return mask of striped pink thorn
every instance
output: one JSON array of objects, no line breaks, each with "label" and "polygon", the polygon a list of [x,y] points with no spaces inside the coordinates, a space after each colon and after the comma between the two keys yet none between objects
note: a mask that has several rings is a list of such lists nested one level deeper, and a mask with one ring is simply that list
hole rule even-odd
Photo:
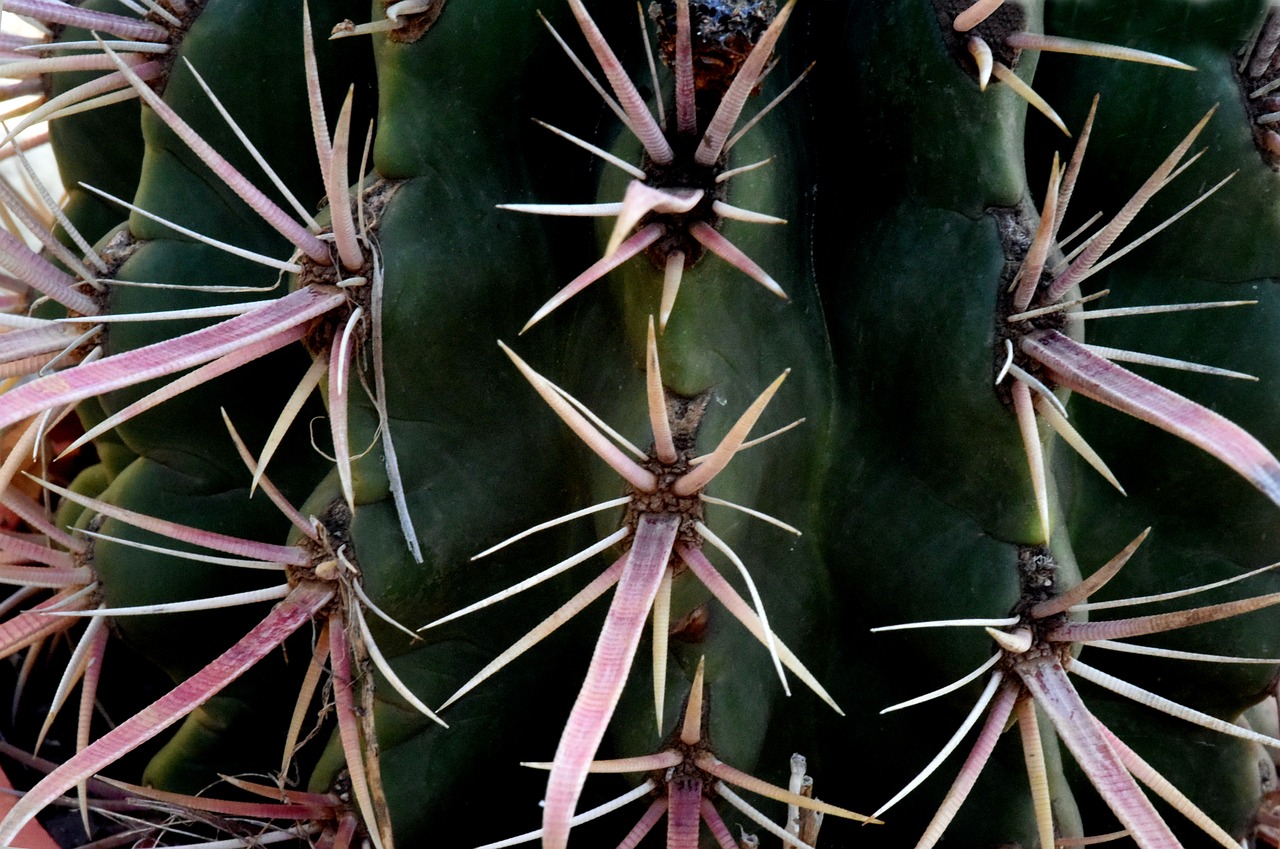
[{"label": "striped pink thorn", "polygon": [[[0,140],[0,146],[6,145],[20,133],[66,107],[83,102],[99,95],[129,87],[128,79],[119,72],[115,72],[97,77],[47,100],[35,111],[27,115],[18,123],[10,128],[4,138]],[[147,81],[154,79],[162,74],[167,64],[161,61],[149,61],[133,66],[134,73],[141,79]],[[35,81],[43,85],[43,79]]]},{"label": "striped pink thorn", "polygon": [[189,334],[102,359],[38,379],[0,396],[0,428],[60,405],[75,403],[89,397],[133,385],[199,365],[285,332],[345,303],[345,295],[304,288],[269,303],[260,308]]},{"label": "striped pink thorn", "polygon": [[1096,720],[1081,700],[1060,663],[1055,661],[1027,664],[1016,668],[1020,677],[1095,788],[1141,849],[1180,849],[1180,844],[1122,763],[1120,756],[1099,732]]},{"label": "striped pink thorn", "polygon": [[[70,617],[47,616],[43,612],[69,599],[79,589],[69,587],[37,605],[0,624],[0,658],[7,657],[53,634],[70,629],[75,620]],[[57,608],[60,610],[84,610],[90,605],[90,599],[83,597]]]},{"label": "striped pink thorn", "polygon": [[662,797],[654,800],[641,818],[631,830],[618,845],[617,849],[635,849],[643,839],[648,834],[667,811],[668,805],[667,797]]},{"label": "striped pink thorn", "polygon": [[1006,682],[994,699],[986,720],[969,754],[921,839],[915,849],[929,849],[937,843],[971,791],[987,762],[1011,714],[1017,698],[1017,689]]},{"label": "striped pink thorn", "polygon": [[696,134],[696,96],[693,67],[691,25],[689,7],[689,0],[676,0],[676,40],[674,68],[675,72],[675,103],[677,122],[677,131],[682,134]]},{"label": "striped pink thorn", "polygon": [[155,407],[176,396],[201,385],[301,339],[306,335],[306,326],[299,325],[277,335],[227,354],[178,378],[117,412],[87,431],[73,442],[62,452],[64,456],[108,431]]},{"label": "striped pink thorn", "polygon": [[299,585],[256,626],[234,645],[204,668],[151,705],[133,716],[50,773],[26,794],[0,823],[0,845],[12,845],[20,829],[40,811],[72,787],[152,738],[202,705],[273,650],[328,603],[334,594],[328,588],[316,583],[304,583]]},{"label": "striped pink thorn", "polygon": [[720,158],[727,140],[738,120],[749,96],[761,79],[778,40],[795,5],[795,0],[791,0],[778,13],[776,17],[754,47],[727,90],[706,130],[694,156],[696,164],[706,167],[711,166]]},{"label": "striped pink thorn", "polygon": [[1256,487],[1274,503],[1280,506],[1280,461],[1248,432],[1224,417],[1188,399],[1122,368],[1090,351],[1070,338],[1056,331],[1043,331],[1023,337],[1019,345],[1023,352],[1050,370],[1056,382],[1087,397],[1154,425],[1204,450],[1225,463]]},{"label": "striped pink thorn", "polygon": [[633,545],[594,652],[587,676],[567,722],[556,752],[546,792],[543,822],[543,849],[563,849],[567,846],[570,824],[590,766],[620,697],[651,607],[671,555],[680,522],[679,517],[666,515],[645,515],[639,520]]},{"label": "striped pink thorn", "polygon": [[122,508],[74,492],[46,481],[38,481],[48,490],[99,514],[162,536],[172,540],[193,544],[217,551],[257,560],[297,566],[308,565],[310,557],[299,548],[252,541],[157,518]]},{"label": "striped pink thorn", "polygon": [[1216,107],[1205,115],[1104,228],[1094,236],[1085,249],[1071,264],[1047,289],[1046,302],[1051,303],[1060,299],[1074,285],[1086,275],[1089,270],[1114,243],[1133,219],[1151,198],[1166,185],[1170,176],[1215,112]]},{"label": "striped pink thorn", "polygon": [[570,7],[588,43],[633,127],[637,137],[652,160],[660,165],[672,163],[674,154],[662,131],[620,62],[580,0],[569,0]]},{"label": "striped pink thorn", "polygon": [[1233,617],[1275,605],[1280,603],[1280,592],[1265,595],[1180,611],[1114,620],[1072,623],[1065,623],[1047,634],[1046,639],[1057,642],[1088,642],[1100,640],[1116,640],[1170,631]]},{"label": "striped pink thorn", "polygon": [[728,827],[715,808],[714,804],[704,796],[700,802],[700,808],[702,819],[708,826],[720,849],[739,849],[739,845],[732,835]]},{"label": "striped pink thorn", "polygon": [[638,254],[656,241],[664,232],[663,226],[655,223],[646,226],[620,244],[615,251],[599,260],[563,288],[536,312],[521,330],[522,334],[572,297],[629,259]]},{"label": "striped pink thorn", "polygon": [[65,3],[48,0],[4,0],[4,10],[14,14],[37,19],[46,23],[59,24],[92,30],[108,32],[123,39],[156,42],[168,42],[170,35],[168,29],[161,25],[146,21],[109,13],[80,9]]},{"label": "striped pink thorn", "polygon": [[689,234],[707,249],[750,277],[781,299],[790,300],[786,294],[774,279],[740,249],[714,228],[702,221],[695,221],[689,227]]},{"label": "striped pink thorn", "polygon": [[678,775],[667,782],[668,812],[667,849],[698,849],[698,837],[703,786],[701,780],[691,776]]},{"label": "striped pink thorn", "polygon": [[330,262],[328,247],[312,233],[294,220],[277,205],[269,199],[218,153],[188,124],[126,65],[114,51],[104,46],[104,51],[116,60],[116,66],[156,114],[221,180],[273,229],[314,261],[327,266]]},{"label": "striped pink thorn", "polygon": [[74,565],[72,557],[67,553],[56,549],[50,548],[37,538],[19,536],[12,533],[0,531],[0,550],[8,557],[14,557],[47,565],[56,569],[72,569]]},{"label": "striped pink thorn", "polygon": [[75,288],[77,281],[73,277],[58,269],[32,251],[20,240],[4,230],[0,230],[0,261],[14,276],[73,311],[83,315],[96,315],[100,310],[92,299]]}]

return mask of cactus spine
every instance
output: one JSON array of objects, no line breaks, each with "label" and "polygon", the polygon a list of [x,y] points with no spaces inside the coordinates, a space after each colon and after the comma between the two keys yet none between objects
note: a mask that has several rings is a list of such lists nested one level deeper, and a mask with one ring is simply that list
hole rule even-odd
[{"label": "cactus spine", "polygon": [[[117,805],[187,808],[202,841],[251,838],[332,846],[500,845],[519,834],[553,849],[605,840],[633,847],[665,817],[668,849],[751,842],[738,828],[793,845],[1065,845],[1117,831],[1143,848],[1278,840],[1269,801],[1280,639],[1275,545],[1280,482],[1274,321],[1279,11],[1256,0],[1113,2],[658,0],[637,17],[623,4],[489,0],[276,3],[158,0],[146,8],[8,0],[4,11],[45,22],[49,33],[6,44],[18,93],[39,92],[27,124],[45,118],[68,196],[57,218],[5,186],[0,202],[35,235],[35,251],[0,233],[0,266],[10,273],[4,375],[24,378],[0,398],[15,445],[0,469],[1,500],[19,519],[0,541],[2,579],[19,587],[0,630],[3,652],[41,663],[38,647],[65,634],[73,645],[49,717],[81,686],[79,716],[42,728],[65,754],[0,823],[0,845],[65,792],[78,795],[89,843],[97,774],[175,725]],[[121,643],[165,672],[173,689],[108,731],[92,715],[134,673],[111,666]],[[79,465],[53,459],[51,422],[75,414],[84,427]],[[628,835],[612,804],[644,797],[650,804]],[[241,777],[276,774],[275,789]]]}]

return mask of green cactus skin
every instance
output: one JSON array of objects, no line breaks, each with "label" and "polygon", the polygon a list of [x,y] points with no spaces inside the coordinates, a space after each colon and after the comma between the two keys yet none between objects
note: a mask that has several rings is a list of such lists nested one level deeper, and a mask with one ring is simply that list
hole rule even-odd
[{"label": "green cactus skin", "polygon": [[[780,785],[791,750],[806,754],[821,797],[868,813],[911,779],[962,721],[983,681],[901,713],[879,710],[959,678],[992,655],[993,641],[979,629],[869,634],[875,625],[1023,612],[1036,591],[1027,575],[1051,561],[1054,593],[1079,583],[1149,524],[1153,535],[1097,599],[1133,597],[1232,577],[1275,560],[1276,507],[1211,456],[1085,400],[1069,399],[1071,417],[1129,490],[1123,499],[1041,424],[1048,479],[1048,539],[1006,388],[992,386],[1002,361],[1007,286],[1037,228],[1048,162],[1072,143],[999,81],[980,92],[963,37],[948,29],[963,0],[805,1],[797,7],[758,102],[777,94],[814,58],[819,70],[730,153],[724,168],[778,156],[767,168],[733,178],[726,201],[788,219],[782,228],[726,220],[722,231],[788,291],[784,303],[713,255],[690,265],[658,350],[668,394],[711,397],[696,439],[705,452],[767,383],[792,368],[757,433],[806,417],[804,425],[738,457],[707,492],[799,526],[802,538],[712,504],[706,522],[747,562],[776,631],[845,710],[840,717],[792,677],[786,698],[765,649],[688,573],[675,578],[663,717],[657,724],[645,636],[598,758],[640,756],[667,743],[699,663],[705,657],[709,744],[719,759]],[[617,477],[577,443],[501,353],[498,338],[629,437],[649,432],[643,381],[647,318],[658,310],[662,268],[638,256],[517,339],[521,326],[549,294],[597,258],[612,225],[524,216],[496,204],[618,200],[628,179],[531,124],[530,117],[557,125],[646,168],[650,164],[539,27],[534,0],[448,0],[407,27],[318,46],[327,115],[354,83],[351,204],[365,214],[382,281],[380,370],[375,370],[371,322],[361,324],[348,421],[354,458],[350,508],[337,473],[307,445],[306,420],[333,413],[334,386],[309,403],[268,471],[289,498],[341,540],[365,593],[389,617],[415,629],[507,587],[618,529],[619,510],[546,532],[472,563],[471,556],[528,527],[621,493]],[[1195,73],[1024,51],[1013,65],[1078,131],[1095,91],[1102,99],[1068,225],[1097,209],[1114,212],[1213,102],[1223,104],[1199,142],[1209,153],[1150,204],[1131,233],[1162,220],[1232,168],[1242,173],[1188,217],[1083,285],[1086,293],[1110,288],[1105,307],[1256,296],[1257,307],[1089,323],[1084,339],[1256,373],[1257,384],[1179,373],[1160,382],[1240,423],[1268,446],[1280,446],[1275,387],[1276,173],[1257,155],[1230,63],[1263,9],[1258,0],[1008,3],[978,34],[993,41],[1008,27],[1166,52],[1201,68]],[[553,753],[603,617],[599,604],[443,712],[446,729],[415,711],[370,664],[355,670],[371,714],[392,828],[399,845],[476,845],[537,828],[544,775],[516,766]],[[260,494],[255,499],[217,410],[222,406],[255,452],[311,357],[322,357],[356,305],[376,310],[367,282],[295,346],[179,397],[95,440],[101,459],[73,487],[120,507],[251,539],[285,542],[288,525]],[[176,51],[205,77],[307,206],[322,197],[301,70],[300,5],[207,0]],[[209,235],[283,259],[290,250],[148,110],[127,105],[54,124],[63,179],[90,182]],[[307,630],[190,716],[146,769],[145,781],[192,793],[224,774],[274,770],[309,649]],[[1081,682],[1088,708],[1233,835],[1249,837],[1261,799],[1257,746],[1172,719]],[[433,708],[597,574],[612,552],[496,606],[409,637],[366,610],[374,638],[408,688]],[[1192,663],[1087,650],[1086,662],[1228,722],[1272,691],[1276,666]],[[94,540],[88,559],[111,607],[211,596],[279,580]],[[1020,745],[1007,733],[945,837],[958,847],[1039,844]],[[269,287],[278,274],[193,243],[134,213],[117,279]],[[179,682],[261,620],[262,608],[114,619],[113,631]],[[1058,836],[1081,837],[1115,830],[1115,819],[1042,714],[1040,727]],[[960,768],[961,751],[872,829],[827,820],[819,846],[912,847]],[[1195,651],[1274,658],[1280,650],[1275,608],[1137,641]],[[110,288],[106,311],[126,314],[280,295],[332,274],[308,260],[276,290],[252,295]],[[259,174],[179,59],[161,87],[166,101],[249,176]],[[323,719],[296,764],[299,783],[320,794],[349,786],[340,735]],[[596,3],[592,11],[634,80],[647,80],[631,8]],[[200,324],[114,324],[104,335],[107,353],[129,352]],[[61,523],[139,542],[169,542],[64,502]],[[71,217],[97,238],[126,215],[73,191]],[[147,383],[83,401],[80,418],[95,423],[155,388]],[[573,846],[616,843],[625,833],[618,814],[572,831]],[[1280,580],[1267,575],[1196,598],[1196,606],[1277,591]],[[577,810],[607,801],[646,776],[590,778]],[[316,32],[369,11],[339,0],[313,3]],[[391,442],[421,558],[406,539],[386,458]],[[582,43],[570,10],[556,2],[541,10],[571,45]],[[1157,802],[1183,846],[1215,845]],[[377,104],[370,173],[358,175],[360,141]],[[129,124],[106,149],[95,138],[116,121]],[[757,827],[717,801],[730,826]],[[725,4],[694,2],[695,18]]]}]

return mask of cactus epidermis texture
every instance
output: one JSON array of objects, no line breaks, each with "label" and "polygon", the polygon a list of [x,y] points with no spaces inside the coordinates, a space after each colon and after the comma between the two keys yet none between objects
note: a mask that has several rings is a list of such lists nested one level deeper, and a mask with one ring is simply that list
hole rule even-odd
[{"label": "cactus epidermis texture", "polygon": [[[0,626],[0,648],[30,672],[56,660],[38,735],[60,763],[16,755],[47,773],[0,824],[0,845],[65,792],[79,797],[84,843],[119,828],[93,812],[102,804],[157,823],[156,806],[190,821],[161,841],[294,841],[327,846],[636,844],[665,817],[668,848],[778,841],[796,846],[1069,845],[1106,835],[1147,847],[1280,841],[1273,805],[1277,652],[1277,538],[1280,348],[1275,344],[1280,11],[1256,0],[884,0],[659,0],[638,11],[624,4],[487,0],[256,2],[7,0],[4,11],[42,22],[42,31],[0,44],[15,99],[4,156],[20,157],[43,120],[68,194],[62,204],[1,183],[6,303],[0,423],[11,433],[0,498],[15,517],[2,535],[0,577],[17,587]],[[145,663],[163,669],[173,688],[139,710]],[[616,806],[643,798],[630,833]],[[52,719],[80,686],[77,716]]]}]

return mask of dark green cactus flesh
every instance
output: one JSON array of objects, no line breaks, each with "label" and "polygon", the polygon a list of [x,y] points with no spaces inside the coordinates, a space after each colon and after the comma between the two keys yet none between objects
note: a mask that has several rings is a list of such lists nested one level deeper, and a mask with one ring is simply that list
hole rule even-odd
[{"label": "dark green cactus flesh", "polygon": [[[12,753],[45,773],[0,823],[0,846],[36,847],[28,822],[67,793],[85,813],[63,845],[121,845],[141,822],[146,845],[477,846],[665,846],[1071,847],[1109,838],[1143,847],[1280,845],[1276,768],[1280,613],[1280,392],[1280,7],[1257,0],[658,0],[642,8],[590,0],[427,0],[379,1],[117,0],[7,0],[3,9],[44,29],[0,44],[14,80],[6,133],[47,131],[67,193],[57,217],[6,181],[0,203],[34,238],[0,233],[5,306],[0,426],[8,430],[1,476],[0,580],[16,588],[0,626],[0,654],[21,658],[43,751],[17,708]],[[61,459],[60,417],[81,422],[82,444]],[[149,677],[157,667],[173,688],[139,711]]]}]

